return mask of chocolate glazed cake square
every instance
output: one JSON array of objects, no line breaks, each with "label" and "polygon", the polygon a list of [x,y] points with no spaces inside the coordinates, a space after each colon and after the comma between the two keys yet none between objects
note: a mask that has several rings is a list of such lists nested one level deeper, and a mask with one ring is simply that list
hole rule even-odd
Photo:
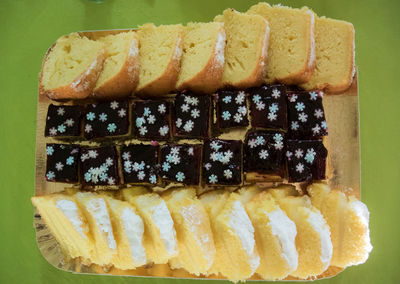
[{"label": "chocolate glazed cake square", "polygon": [[82,107],[78,106],[56,105],[50,104],[48,108],[45,130],[45,137],[67,137],[80,136],[81,132],[81,127]]},{"label": "chocolate glazed cake square", "polygon": [[209,185],[239,185],[242,181],[242,176],[241,172],[242,166],[242,141],[236,140],[231,140],[211,139],[206,141],[205,140],[203,151],[203,168],[202,175],[203,183]]},{"label": "chocolate glazed cake square", "polygon": [[322,100],[323,94],[321,91],[311,92],[296,92],[287,95],[288,102],[289,137],[295,139],[313,139],[328,135],[328,132]]},{"label": "chocolate glazed cake square", "polygon": [[157,184],[158,178],[157,179],[158,163],[158,151],[159,147],[158,144],[152,145],[135,144],[135,145],[124,146],[121,151],[124,181],[126,183],[142,183]]},{"label": "chocolate glazed cake square", "polygon": [[180,145],[176,144],[169,144],[161,146],[161,168],[160,170],[162,179],[166,181],[182,183],[188,185],[198,185],[200,180],[201,149],[202,151],[201,144],[184,144]]},{"label": "chocolate glazed cake square", "polygon": [[275,129],[287,131],[287,114],[286,91],[286,85],[272,85],[270,86],[262,86],[257,88],[253,88],[249,90],[250,97],[249,98],[250,109],[251,119],[251,124],[253,128]]},{"label": "chocolate glazed cake square", "polygon": [[285,147],[284,134],[283,132],[269,131],[256,131],[248,133],[248,134],[245,140],[244,149],[244,171],[248,173],[252,172],[262,174],[276,175],[282,178],[284,177],[285,153]]},{"label": "chocolate glazed cake square", "polygon": [[162,100],[149,100],[147,101],[137,101],[133,103],[132,110],[133,131],[135,137],[140,139],[157,140],[161,140],[165,141],[170,139],[170,103]]},{"label": "chocolate glazed cake square", "polygon": [[232,91],[228,90],[224,90],[216,93],[215,97],[214,97],[216,105],[216,118],[217,126],[220,130],[229,128],[238,127],[245,127],[249,125],[247,114],[246,92],[242,91],[238,91],[234,90]]},{"label": "chocolate glazed cake square", "polygon": [[122,101],[102,102],[100,103],[87,105],[85,113],[84,122],[84,134],[85,138],[89,139],[101,137],[113,136],[117,136],[127,134],[129,130],[129,104],[127,100]]},{"label": "chocolate glazed cake square", "polygon": [[78,182],[78,167],[79,155],[80,149],[78,145],[60,144],[47,144],[46,147],[46,173],[45,177],[47,181],[56,182],[60,182],[73,183]]},{"label": "chocolate glazed cake square", "polygon": [[324,146],[322,140],[287,140],[287,147],[286,156],[288,168],[289,182],[301,182],[317,180],[322,180],[326,178],[326,161],[328,152]]},{"label": "chocolate glazed cake square", "polygon": [[81,176],[82,184],[91,186],[102,185],[118,185],[120,181],[118,170],[118,157],[116,149],[114,146],[105,146],[107,147],[87,148],[82,148],[80,157],[81,161]]},{"label": "chocolate glazed cake square", "polygon": [[173,122],[173,132],[175,137],[198,138],[205,138],[209,137],[210,111],[211,100],[209,96],[201,95],[203,96],[196,95],[186,91],[184,91],[176,95],[174,103]]}]

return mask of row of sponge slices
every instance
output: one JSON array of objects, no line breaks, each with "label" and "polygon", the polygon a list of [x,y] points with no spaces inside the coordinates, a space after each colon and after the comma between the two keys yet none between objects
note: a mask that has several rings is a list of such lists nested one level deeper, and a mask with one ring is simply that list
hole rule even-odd
[{"label": "row of sponge slices", "polygon": [[260,3],[253,6],[244,14],[229,8],[209,23],[189,23],[185,28],[181,25],[162,25],[157,27],[152,24],[145,24],[136,31],[130,31],[113,34],[94,40],[76,33],[61,37],[49,50],[45,57],[40,78],[40,93],[48,95],[52,99],[80,99],[92,96],[105,99],[126,96],[134,93],[144,97],[162,95],[173,91],[187,89],[198,92],[209,93],[223,87],[245,88],[278,82],[298,85],[306,90],[317,89],[324,89],[329,92],[342,92],[350,86],[355,72],[354,59],[354,29],[351,23],[316,16],[309,8],[295,9],[282,6],[271,6],[266,3]]},{"label": "row of sponge slices", "polygon": [[219,275],[234,281],[245,280],[256,274],[261,278],[271,280],[283,279],[290,276],[302,279],[313,278],[326,271],[329,266],[345,267],[365,262],[372,248],[369,237],[369,215],[367,207],[353,196],[348,197],[340,191],[332,190],[325,184],[313,184],[308,187],[308,195],[301,195],[291,186],[285,185],[264,190],[256,186],[245,187],[233,193],[221,190],[209,192],[197,198],[194,189],[188,188],[171,190],[160,195],[148,192],[145,188],[138,187],[125,189],[118,196],[107,193],[73,192],[34,197],[32,201],[68,257],[79,258],[85,264],[112,265],[119,269],[134,269],[149,263],[168,264],[173,269],[184,269],[193,275]]}]

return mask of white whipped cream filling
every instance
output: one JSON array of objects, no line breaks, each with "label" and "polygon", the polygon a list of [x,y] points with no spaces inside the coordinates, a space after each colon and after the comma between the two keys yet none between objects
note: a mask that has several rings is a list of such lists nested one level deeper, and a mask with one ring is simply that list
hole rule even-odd
[{"label": "white whipped cream filling", "polygon": [[264,35],[262,51],[263,63],[266,59],[268,50],[268,44],[270,32],[270,29],[268,21],[265,20],[266,26],[265,34]]},{"label": "white whipped cream filling", "polygon": [[310,67],[314,64],[316,59],[315,46],[315,16],[313,12],[311,11],[307,11],[311,16],[311,23],[310,28],[311,42],[310,49],[311,47],[311,52],[308,64],[308,67]]},{"label": "white whipped cream filling", "polygon": [[113,250],[117,249],[116,242],[114,236],[109,214],[107,206],[103,198],[91,198],[87,203],[86,207],[88,211],[92,214],[96,222],[98,229],[106,235],[107,240],[109,248]]},{"label": "white whipped cream filling", "polygon": [[253,272],[258,268],[260,261],[259,257],[255,251],[255,247],[254,228],[243,206],[240,201],[235,201],[231,212],[229,216],[229,219],[228,223],[232,230],[237,234],[241,241],[244,249],[248,255],[249,259],[250,266]]},{"label": "white whipped cream filling", "polygon": [[133,39],[131,45],[129,49],[129,56],[134,57],[136,57],[138,54],[138,44],[136,39]]},{"label": "white whipped cream filling", "polygon": [[80,218],[79,214],[80,216],[79,210],[75,202],[68,200],[63,199],[56,202],[56,205],[62,212],[65,216],[71,223],[72,225],[79,234],[85,239],[87,239],[86,231],[85,233],[84,230],[83,226],[84,224]]},{"label": "white whipped cream filling", "polygon": [[322,214],[311,211],[310,212],[310,213],[307,220],[311,225],[315,231],[319,234],[321,245],[321,254],[320,259],[324,266],[324,270],[326,270],[329,266],[331,261],[333,250],[333,248],[330,236],[330,229],[322,215]]},{"label": "white whipped cream filling", "polygon": [[130,247],[132,257],[138,265],[142,265],[146,263],[146,256],[145,249],[142,242],[143,242],[144,225],[142,220],[131,208],[127,207],[123,209],[121,215],[121,219],[125,230],[125,234],[128,240]]},{"label": "white whipped cream filling", "polygon": [[218,65],[223,65],[224,63],[225,58],[224,55],[226,40],[226,36],[224,31],[221,31],[218,35],[217,41],[215,47],[215,59]]},{"label": "white whipped cream filling", "polygon": [[182,50],[181,43],[182,39],[180,36],[177,41],[176,46],[174,53],[173,58],[177,60],[180,60],[183,52]]},{"label": "white whipped cream filling", "polygon": [[160,236],[164,243],[167,251],[171,255],[177,254],[177,245],[176,234],[173,221],[169,211],[164,201],[162,201],[157,205],[150,208],[152,212],[153,218],[154,223],[160,232]]},{"label": "white whipped cream filling", "polygon": [[288,266],[291,271],[295,271],[298,266],[298,253],[296,249],[295,240],[297,233],[296,226],[294,222],[288,218],[286,214],[282,210],[278,209],[271,212],[263,212],[268,216],[269,220],[269,224],[271,227],[272,234],[278,238],[281,244],[282,250],[282,256],[285,260]]}]

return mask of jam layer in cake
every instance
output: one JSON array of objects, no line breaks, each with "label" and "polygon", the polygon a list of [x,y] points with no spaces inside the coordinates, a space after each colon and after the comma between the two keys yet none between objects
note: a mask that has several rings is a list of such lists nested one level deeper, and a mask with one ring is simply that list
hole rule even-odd
[{"label": "jam layer in cake", "polygon": [[58,182],[62,182],[73,183],[78,182],[78,164],[80,148],[76,145],[62,144],[46,144],[46,155],[47,159],[46,168],[46,173],[45,177],[47,181]]},{"label": "jam layer in cake", "polygon": [[288,94],[288,110],[289,132],[290,138],[301,139],[309,139],[316,138],[328,135],[327,124],[325,118],[324,110],[322,102],[322,92],[302,92],[300,93],[296,93]]},{"label": "jam layer in cake", "polygon": [[82,109],[80,106],[76,106],[56,105],[50,104],[48,108],[46,123],[45,132],[45,137],[65,137],[80,136],[81,131],[80,129],[81,123]]},{"label": "jam layer in cake", "polygon": [[127,134],[129,129],[129,104],[127,100],[121,101],[103,102],[95,104],[89,104],[86,109],[84,120],[84,134],[87,139],[97,138],[98,137],[117,136]]},{"label": "jam layer in cake", "polygon": [[284,141],[284,132],[268,131],[257,131],[248,133],[245,141],[244,150],[244,172],[254,172],[262,174],[271,174],[283,177],[284,173]]},{"label": "jam layer in cake", "polygon": [[287,114],[286,91],[286,87],[283,85],[273,85],[271,86],[265,86],[254,88],[250,90],[250,96],[249,101],[250,105],[251,123],[252,127],[257,128],[265,128],[272,129],[287,130]]},{"label": "jam layer in cake", "polygon": [[225,91],[219,91],[215,96],[217,115],[217,126],[222,129],[236,127],[244,127],[249,125],[247,114],[246,95],[244,91]]},{"label": "jam layer in cake", "polygon": [[209,137],[210,106],[210,96],[196,96],[191,93],[187,92],[183,92],[178,94],[175,98],[174,109],[174,119],[173,128],[174,136],[181,137],[194,138],[202,138]]},{"label": "jam layer in cake", "polygon": [[205,141],[203,151],[203,163],[202,178],[204,183],[208,185],[236,185],[241,184],[242,179],[241,175],[242,159],[242,142],[237,140],[230,140],[210,139],[212,140]]},{"label": "jam layer in cake", "polygon": [[122,165],[123,169],[124,183],[144,183],[157,184],[158,154],[158,145],[149,145],[137,144],[135,145],[124,146],[121,151]]},{"label": "jam layer in cake", "polygon": [[161,146],[161,175],[164,181],[177,182],[189,185],[199,185],[200,175],[201,151],[201,144],[194,145],[185,144],[181,145],[175,144],[170,144]]},{"label": "jam layer in cake", "polygon": [[118,159],[117,152],[114,146],[106,146],[108,147],[88,148],[82,148],[80,157],[81,161],[81,166],[82,184],[85,185],[95,186],[96,185],[118,185],[120,182],[118,171]]},{"label": "jam layer in cake", "polygon": [[287,140],[287,149],[286,153],[288,168],[289,182],[300,182],[316,180],[322,180],[326,178],[325,169],[326,171],[326,166],[327,150],[324,146],[321,140]]},{"label": "jam layer in cake", "polygon": [[160,100],[150,100],[148,101],[138,101],[133,104],[132,111],[132,117],[134,132],[134,137],[141,139],[168,140],[170,137],[170,115],[169,117],[170,109],[170,103]]}]

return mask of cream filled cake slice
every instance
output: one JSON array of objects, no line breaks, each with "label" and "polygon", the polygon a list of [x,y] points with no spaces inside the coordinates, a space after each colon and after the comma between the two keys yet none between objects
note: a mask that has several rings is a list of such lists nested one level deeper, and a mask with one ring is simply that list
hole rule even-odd
[{"label": "cream filled cake slice", "polygon": [[279,188],[270,190],[280,207],[296,225],[297,232],[296,239],[296,246],[298,253],[298,268],[289,275],[302,279],[313,278],[324,272],[329,267],[332,256],[332,244],[329,227],[322,215],[316,208],[312,206],[309,196],[282,196]]},{"label": "cream filled cake slice", "polygon": [[148,193],[146,194],[140,194],[130,197],[128,201],[134,205],[142,219],[144,223],[145,231],[145,247],[148,258],[156,264],[166,264],[168,260],[178,255],[178,247],[175,228],[174,227],[174,222],[165,202],[158,194],[152,193]]},{"label": "cream filled cake slice", "polygon": [[76,258],[81,257],[83,263],[89,264],[95,255],[95,249],[93,240],[86,218],[75,201],[74,198],[63,194],[51,194],[53,195],[31,197],[32,202],[38,211],[59,244],[64,254],[72,258]]},{"label": "cream filled cake slice", "polygon": [[117,245],[110,217],[109,209],[104,197],[95,193],[85,192],[78,192],[75,197],[84,213],[89,224],[90,230],[94,238],[97,253],[95,258],[92,262],[101,265],[107,265],[112,264],[112,260],[117,254]]},{"label": "cream filled cake slice", "polygon": [[118,200],[108,196],[104,196],[104,197],[108,204],[110,209],[111,220],[114,228],[114,233],[118,246],[118,253],[116,257],[114,257],[113,262],[114,266],[120,269],[133,269],[139,266],[141,266],[147,263],[147,258],[143,242],[144,226],[142,219],[137,213],[134,207],[127,202]]},{"label": "cream filled cake slice", "polygon": [[331,190],[328,185],[320,183],[315,183],[306,188],[311,197],[311,201],[314,206],[320,210],[331,229],[331,235],[333,246],[333,254],[331,264],[335,266],[344,268],[348,266],[355,265],[363,263],[367,260],[372,249],[369,233],[369,211],[365,204],[360,201],[353,196],[347,197],[343,192],[336,190]]},{"label": "cream filled cake slice", "polygon": [[214,20],[215,21],[224,23],[226,34],[225,60],[224,69],[222,80],[223,85],[239,88],[246,88],[261,85],[265,77],[267,68],[266,63],[270,30],[268,22],[262,17],[258,15],[251,15],[240,13],[232,9],[226,9],[222,15],[217,16]]},{"label": "cream filled cake slice", "polygon": [[196,92],[209,93],[213,92],[221,86],[224,62],[224,54],[226,37],[223,23],[214,22],[208,23],[188,23],[184,29],[183,46],[183,51],[181,63],[181,67],[177,83],[177,90],[183,90],[188,89]]},{"label": "cream filled cake slice", "polygon": [[172,269],[183,268],[190,273],[195,275],[206,274],[213,263],[216,251],[212,232],[208,215],[202,203],[196,198],[196,190],[193,188],[186,188],[182,189],[177,189],[163,194],[163,199],[165,200],[174,221],[175,228],[177,233],[179,252],[178,256],[173,258],[169,262]]},{"label": "cream filled cake slice", "polygon": [[289,219],[285,212],[278,206],[271,194],[265,191],[255,190],[242,188],[240,191],[241,198],[245,205],[246,210],[254,226],[256,243],[260,257],[260,264],[256,272],[265,280],[279,280],[283,279],[296,270],[298,265],[298,254],[295,243],[297,232],[295,223]]}]

